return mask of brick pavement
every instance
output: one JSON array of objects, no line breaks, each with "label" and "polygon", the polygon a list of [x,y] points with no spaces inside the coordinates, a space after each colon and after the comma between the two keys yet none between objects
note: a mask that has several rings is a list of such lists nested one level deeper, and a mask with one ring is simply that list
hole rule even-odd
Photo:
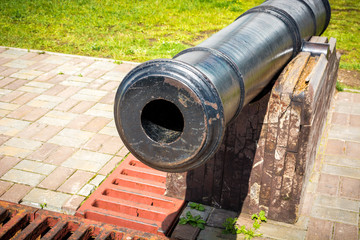
[{"label": "brick pavement", "polygon": [[[128,152],[119,138],[114,124],[112,112],[114,95],[119,82],[136,64],[129,63],[115,64],[109,60],[50,53],[40,54],[35,51],[0,47],[0,199],[40,207],[40,204],[47,203],[46,208],[53,210],[72,214],[82,202],[120,162]],[[302,212],[298,222],[293,225],[271,221],[261,226],[260,230],[267,239],[359,239],[360,181],[360,94],[346,93],[337,93],[333,101],[312,175],[307,185]],[[233,213],[215,209],[209,215],[207,229],[198,233],[198,239],[234,239],[234,236],[225,236],[221,234],[219,216],[233,216]],[[239,224],[249,224],[250,215],[239,215]],[[181,233],[194,234],[191,229]]]},{"label": "brick pavement", "polygon": [[46,202],[46,208],[60,212],[73,213],[82,202],[94,190],[128,153],[117,133],[113,119],[113,101],[117,87],[127,72],[137,65],[133,63],[116,64],[111,60],[51,53],[44,53],[19,49],[0,47],[0,199],[38,207]]}]

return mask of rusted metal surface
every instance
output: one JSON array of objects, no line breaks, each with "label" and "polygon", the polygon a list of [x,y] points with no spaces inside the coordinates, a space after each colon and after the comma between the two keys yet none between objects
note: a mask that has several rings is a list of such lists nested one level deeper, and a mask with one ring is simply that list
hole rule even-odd
[{"label": "rusted metal surface", "polygon": [[120,85],[116,94],[114,108],[116,126],[120,136],[127,147],[139,160],[152,167],[167,172],[184,172],[199,167],[214,155],[223,141],[226,127],[237,118],[243,107],[265,90],[274,78],[285,66],[293,58],[297,55],[303,46],[305,50],[320,54],[327,51],[327,45],[301,44],[312,36],[321,34],[326,28],[330,20],[330,6],[328,0],[269,0],[247,11],[231,24],[197,46],[180,52],[172,59],[159,59],[146,62],[133,69],[124,79]]},{"label": "rusted metal surface", "polygon": [[171,230],[172,226],[184,204],[184,200],[164,196],[166,188],[166,173],[155,170],[145,165],[136,159],[133,155],[129,155],[84,203],[78,210],[76,215],[84,217],[88,219],[94,219],[103,222],[164,236]]},{"label": "rusted metal surface", "polygon": [[167,239],[167,238],[157,235],[120,227],[100,222],[63,214],[53,212],[3,201],[0,201],[0,240],[17,239],[22,240],[43,239],[47,240],[64,239],[71,239],[75,240],[80,239],[95,239],[118,240],[122,239],[127,240],[148,240]]}]

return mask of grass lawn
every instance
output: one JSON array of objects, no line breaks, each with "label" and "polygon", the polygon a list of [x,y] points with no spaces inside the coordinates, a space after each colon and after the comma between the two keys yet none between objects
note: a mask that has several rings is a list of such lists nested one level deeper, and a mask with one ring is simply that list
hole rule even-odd
[{"label": "grass lawn", "polygon": [[[0,45],[82,55],[101,57],[139,62],[156,58],[170,58],[183,49],[196,45],[232,22],[238,16],[246,10],[264,1],[262,0],[184,0],[180,1],[170,0],[36,0],[29,1],[19,0],[0,0]],[[358,38],[360,34],[360,0],[330,0],[333,10],[331,23],[324,35],[338,38],[338,48],[344,53],[340,67],[360,71],[360,42]]]}]

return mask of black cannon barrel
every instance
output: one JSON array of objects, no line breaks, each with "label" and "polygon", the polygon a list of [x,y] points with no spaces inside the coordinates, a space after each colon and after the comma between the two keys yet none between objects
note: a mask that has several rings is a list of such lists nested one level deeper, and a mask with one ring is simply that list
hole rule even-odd
[{"label": "black cannon barrel", "polygon": [[222,141],[227,124],[238,115],[243,107],[259,94],[277,73],[301,50],[302,42],[314,35],[320,35],[326,28],[330,20],[330,6],[328,0],[268,0],[244,13],[231,24],[195,47],[184,50],[171,59],[158,59],[145,62],[131,71],[120,84],[115,97],[114,110],[116,127],[125,145],[139,160],[152,167],[166,172],[183,172],[197,167],[205,162],[214,154]]}]

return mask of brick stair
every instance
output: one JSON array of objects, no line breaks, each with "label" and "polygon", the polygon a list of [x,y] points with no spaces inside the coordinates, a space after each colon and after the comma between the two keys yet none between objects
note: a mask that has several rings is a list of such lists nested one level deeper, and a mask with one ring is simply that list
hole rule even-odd
[{"label": "brick stair", "polygon": [[85,218],[99,221],[137,230],[165,236],[170,230],[184,204],[183,200],[168,197],[164,195],[166,188],[166,173],[155,170],[145,165],[136,159],[133,155],[129,155],[84,203],[77,211],[76,216],[81,216]]}]

